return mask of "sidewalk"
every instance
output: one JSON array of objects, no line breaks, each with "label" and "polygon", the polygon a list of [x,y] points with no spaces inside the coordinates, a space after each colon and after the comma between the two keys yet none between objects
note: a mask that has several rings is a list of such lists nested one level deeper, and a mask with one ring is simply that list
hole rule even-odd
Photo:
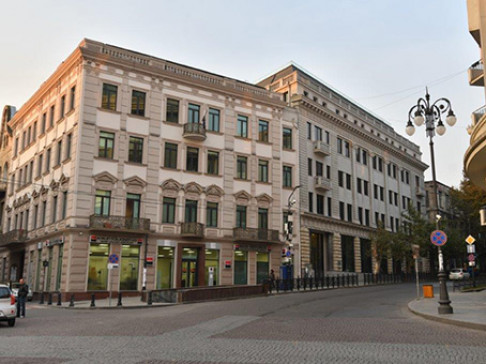
[{"label": "sidewalk", "polygon": [[47,305],[47,303],[42,305],[37,302],[28,303],[30,305],[40,307],[64,308],[69,309],[118,309],[141,308],[146,308],[166,306],[175,305],[172,303],[157,303],[155,302],[151,305],[149,305],[145,302],[141,301],[141,297],[122,297],[122,306],[117,306],[118,300],[117,296],[113,296],[111,300],[111,306],[109,299],[99,299],[95,301],[95,307],[91,307],[91,301],[74,301],[74,307],[69,306],[70,302],[63,302],[61,306],[57,306],[57,301],[52,303],[52,305]]},{"label": "sidewalk", "polygon": [[408,305],[409,310],[413,313],[428,319],[459,326],[482,330],[486,330],[486,291],[462,293],[458,291],[452,293],[452,286],[448,284],[448,290],[449,296],[453,310],[453,314],[439,315],[438,313],[439,287],[438,283],[434,283],[434,298],[415,300],[411,301]]}]

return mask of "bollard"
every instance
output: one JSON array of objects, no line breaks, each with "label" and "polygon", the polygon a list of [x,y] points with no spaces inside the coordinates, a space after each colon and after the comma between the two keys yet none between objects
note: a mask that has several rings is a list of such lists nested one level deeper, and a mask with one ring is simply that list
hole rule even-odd
[{"label": "bollard", "polygon": [[117,306],[120,307],[122,306],[122,293],[120,292],[118,292],[118,299]]},{"label": "bollard", "polygon": [[52,301],[53,297],[51,292],[49,292],[48,295],[48,300],[47,304],[50,305],[52,305]]},{"label": "bollard", "polygon": [[69,307],[74,307],[74,294],[71,294],[70,300]]},{"label": "bollard", "polygon": [[44,304],[44,292],[41,292],[40,297],[39,305],[40,304]]},{"label": "bollard", "polygon": [[[154,292],[150,291],[148,293],[147,305],[152,305],[153,301],[152,300],[152,293]],[[271,283],[270,285],[270,291],[271,289]]]},{"label": "bollard", "polygon": [[90,307],[95,307],[95,296],[94,292],[91,296],[91,302]]},{"label": "bollard", "polygon": [[61,292],[58,292],[58,297],[57,306],[61,306],[62,304],[62,296]]},{"label": "bollard", "polygon": [[301,285],[301,280],[299,276],[297,279],[297,290],[300,291]]}]

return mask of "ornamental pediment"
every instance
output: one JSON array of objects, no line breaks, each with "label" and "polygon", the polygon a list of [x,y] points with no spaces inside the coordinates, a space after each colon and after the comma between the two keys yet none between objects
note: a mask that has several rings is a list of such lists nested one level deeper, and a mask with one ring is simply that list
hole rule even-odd
[{"label": "ornamental pediment", "polygon": [[256,197],[256,199],[258,202],[259,203],[264,203],[269,204],[273,201],[272,197],[265,193],[263,193]]},{"label": "ornamental pediment", "polygon": [[114,184],[119,180],[117,178],[108,172],[105,171],[93,176],[94,181],[97,182],[103,182],[107,183]]},{"label": "ornamental pediment", "polygon": [[204,190],[204,188],[202,186],[195,182],[191,182],[185,185],[184,186],[184,191],[187,193],[192,193],[201,194]]},{"label": "ornamental pediment", "polygon": [[69,181],[69,177],[68,177],[63,174],[62,174],[59,180],[59,184],[63,185],[64,184],[68,182]]},{"label": "ornamental pediment", "polygon": [[182,185],[180,183],[173,179],[170,179],[165,181],[161,184],[161,188],[164,190],[168,190],[179,191],[182,187]]},{"label": "ornamental pediment", "polygon": [[243,190],[240,191],[234,194],[235,199],[238,200],[243,200],[250,201],[252,197],[249,193]]},{"label": "ornamental pediment", "polygon": [[205,191],[206,195],[209,195],[216,196],[220,197],[224,195],[224,190],[220,187],[216,185],[213,184],[213,185],[208,186]]},{"label": "ornamental pediment", "polygon": [[144,180],[137,176],[132,176],[122,181],[128,186],[132,186],[135,187],[144,188],[147,184]]}]

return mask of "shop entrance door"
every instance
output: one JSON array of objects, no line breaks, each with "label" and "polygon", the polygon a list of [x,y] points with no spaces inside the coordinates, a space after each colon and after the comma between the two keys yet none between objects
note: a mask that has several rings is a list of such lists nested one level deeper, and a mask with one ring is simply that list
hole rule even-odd
[{"label": "shop entrance door", "polygon": [[181,286],[184,288],[193,287],[197,286],[198,279],[197,274],[197,260],[191,259],[183,259],[182,262],[182,277]]}]

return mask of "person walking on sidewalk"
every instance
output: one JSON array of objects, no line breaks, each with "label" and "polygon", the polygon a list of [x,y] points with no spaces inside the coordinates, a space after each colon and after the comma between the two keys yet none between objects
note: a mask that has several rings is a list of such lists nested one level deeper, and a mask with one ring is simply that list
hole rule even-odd
[{"label": "person walking on sidewalk", "polygon": [[19,282],[20,284],[18,288],[17,299],[17,317],[25,318],[25,308],[27,297],[29,290],[27,283],[26,285],[23,278],[21,278]]}]

